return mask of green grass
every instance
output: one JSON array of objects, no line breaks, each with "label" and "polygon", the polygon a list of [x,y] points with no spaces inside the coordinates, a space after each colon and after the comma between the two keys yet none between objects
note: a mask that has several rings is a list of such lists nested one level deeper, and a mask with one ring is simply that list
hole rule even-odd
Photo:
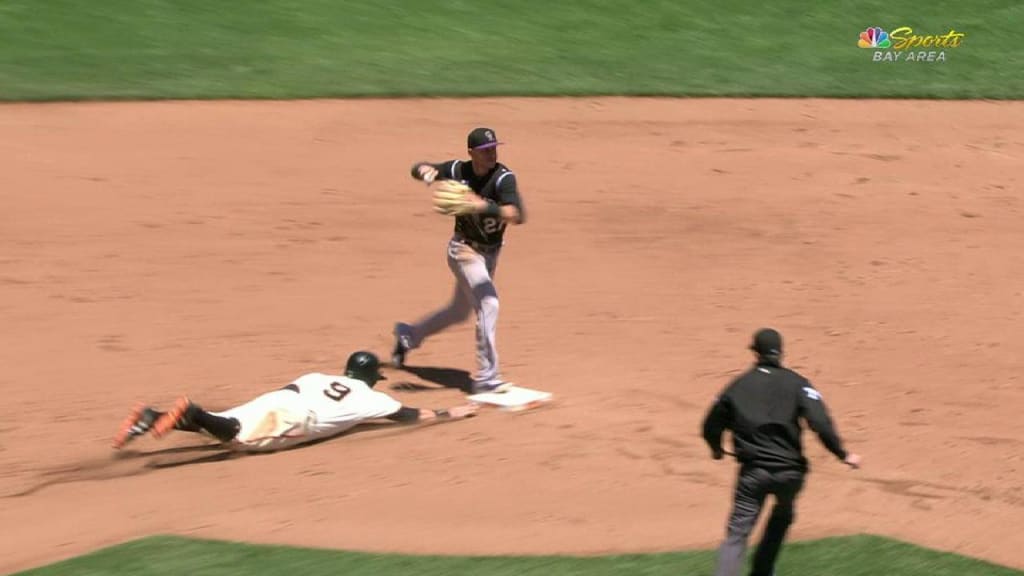
[{"label": "green grass", "polygon": [[[180,576],[184,574],[201,574],[205,576],[246,576],[296,574],[304,576],[334,575],[359,576],[415,575],[420,576],[621,576],[709,576],[713,571],[713,552],[691,552],[593,557],[455,557],[382,555],[198,540],[166,536],[158,536],[131,542],[39,569],[23,572],[19,576],[53,576],[71,574],[78,576],[106,576],[128,574],[135,576]],[[786,544],[777,569],[788,576],[1020,576],[1023,572],[878,537],[861,535]]]},{"label": "green grass", "polygon": [[[620,94],[626,95],[1022,98],[1024,91],[1024,3],[1014,0],[831,0],[823,3],[804,0],[521,0],[502,2],[471,0],[109,0],[0,0],[0,100],[199,98],[277,98],[399,96],[569,95]],[[918,33],[942,34],[954,28],[967,34],[963,48],[948,50],[946,63],[872,63],[870,50],[856,48],[857,34],[871,24],[889,29],[908,24]]]}]

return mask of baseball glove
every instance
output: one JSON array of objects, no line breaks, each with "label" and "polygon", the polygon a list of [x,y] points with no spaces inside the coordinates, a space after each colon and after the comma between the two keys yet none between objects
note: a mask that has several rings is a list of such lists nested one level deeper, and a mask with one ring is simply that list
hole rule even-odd
[{"label": "baseball glove", "polygon": [[458,216],[472,213],[476,211],[475,195],[470,187],[460,182],[453,180],[443,180],[433,193],[433,201],[434,210],[443,215]]}]

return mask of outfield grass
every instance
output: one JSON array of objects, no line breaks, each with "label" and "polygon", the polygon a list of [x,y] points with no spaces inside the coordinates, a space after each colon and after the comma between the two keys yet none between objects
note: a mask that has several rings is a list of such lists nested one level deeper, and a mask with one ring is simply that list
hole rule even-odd
[{"label": "outfield grass", "polygon": [[[16,576],[53,576],[71,574],[78,576],[107,576],[127,574],[134,576],[180,576],[184,574],[201,574],[205,576],[248,576],[294,574],[305,576],[389,576],[393,575],[440,576],[622,576],[709,576],[713,571],[713,552],[698,552],[592,557],[454,557],[385,555],[240,544],[158,536],[123,544],[72,560],[21,573]],[[1023,572],[878,537],[861,535],[786,544],[778,568],[780,574],[796,576],[1020,576]]]},{"label": "outfield grass", "polygon": [[[833,0],[828,2],[719,0],[518,0],[509,3],[466,0],[258,0],[243,2],[198,0],[3,0],[0,4],[0,100],[199,98],[277,98],[446,95],[678,95],[993,98],[1022,98],[1024,90],[1024,4],[1018,0]],[[962,47],[948,50],[946,63],[872,63],[870,50],[856,48],[857,35],[868,25],[890,30],[901,25],[912,26],[916,33],[944,34],[952,28],[967,34]]]}]

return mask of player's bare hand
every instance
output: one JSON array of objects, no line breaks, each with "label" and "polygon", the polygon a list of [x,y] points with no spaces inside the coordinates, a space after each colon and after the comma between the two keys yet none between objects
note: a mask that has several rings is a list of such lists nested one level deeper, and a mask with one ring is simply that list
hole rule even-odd
[{"label": "player's bare hand", "polygon": [[418,170],[419,173],[422,180],[429,185],[435,180],[438,174],[437,170],[431,166],[421,165]]},{"label": "player's bare hand", "polygon": [[449,413],[453,419],[458,419],[471,417],[475,415],[478,409],[477,404],[468,404],[464,405],[449,408]]},{"label": "player's bare hand", "polygon": [[485,211],[488,207],[488,202],[483,198],[478,195],[473,194],[470,198],[474,206],[475,213],[481,213]]},{"label": "player's bare hand", "polygon": [[859,469],[861,464],[861,456],[850,452],[844,460],[844,462],[853,469]]}]

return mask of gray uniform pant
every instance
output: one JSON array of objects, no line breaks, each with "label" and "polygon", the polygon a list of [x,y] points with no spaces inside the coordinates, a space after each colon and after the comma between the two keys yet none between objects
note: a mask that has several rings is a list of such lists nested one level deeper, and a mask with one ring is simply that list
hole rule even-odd
[{"label": "gray uniform pant", "polygon": [[501,382],[496,344],[496,331],[499,309],[498,295],[493,281],[500,249],[478,251],[454,236],[447,245],[447,262],[455,278],[454,292],[451,300],[446,306],[431,313],[412,325],[398,323],[397,334],[404,338],[410,349],[418,348],[427,338],[453,325],[466,320],[473,311],[476,315],[476,348],[477,370],[473,377],[474,384],[492,384]]},{"label": "gray uniform pant", "polygon": [[762,538],[754,556],[751,576],[772,576],[776,559],[788,529],[795,517],[794,503],[804,483],[804,472],[799,470],[782,470],[774,471],[745,465],[740,471],[735,489],[733,507],[728,523],[726,539],[720,546],[716,576],[739,576],[743,564],[748,538],[758,519],[765,499],[769,495],[774,495],[776,501]]}]

